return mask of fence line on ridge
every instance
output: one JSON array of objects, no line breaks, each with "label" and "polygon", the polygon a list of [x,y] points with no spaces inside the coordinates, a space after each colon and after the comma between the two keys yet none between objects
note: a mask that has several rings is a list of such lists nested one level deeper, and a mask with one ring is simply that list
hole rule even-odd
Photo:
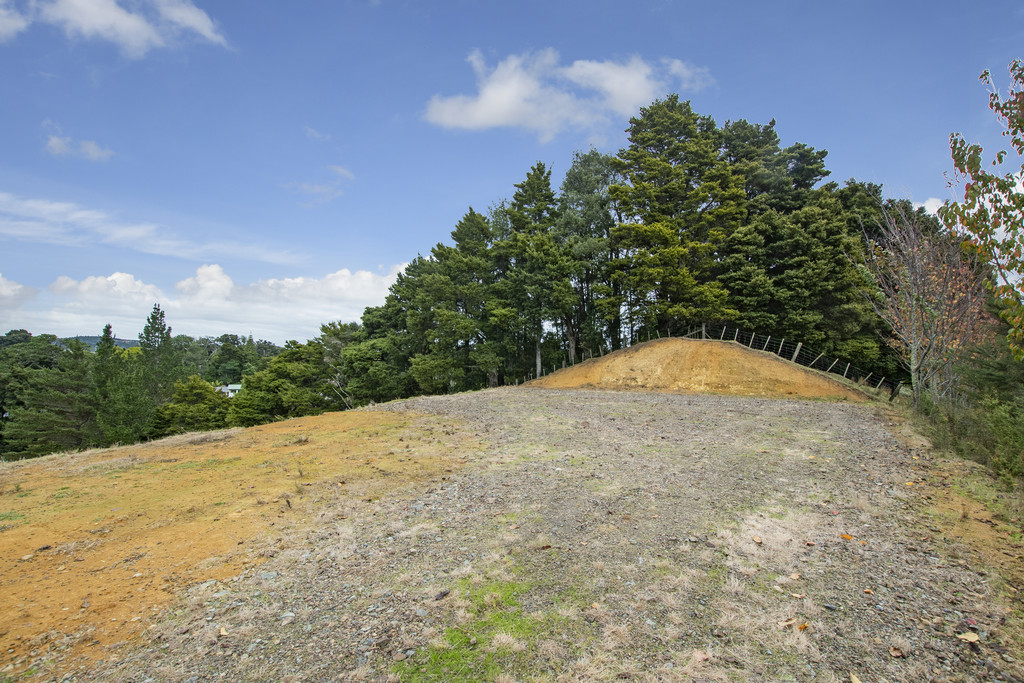
[{"label": "fence line on ridge", "polygon": [[849,362],[812,350],[798,341],[754,333],[724,325],[709,326],[705,325],[691,327],[683,337],[712,340],[731,341],[756,350],[771,353],[785,360],[813,369],[840,376],[852,382],[878,390],[885,389],[890,393],[890,400],[895,397],[902,383],[888,377],[880,376],[872,372],[866,372]]},{"label": "fence line on ridge", "polygon": [[[880,391],[884,389],[889,392],[891,402],[896,396],[904,382],[870,372],[865,372],[850,362],[812,350],[801,342],[769,335],[762,335],[726,325],[702,325],[692,326],[680,338],[726,341],[733,342],[755,350],[771,353],[787,361],[812,369],[839,376],[851,382]],[[533,372],[528,372],[525,377],[512,380],[515,385],[535,379]],[[547,366],[542,369],[541,376],[552,373],[559,369],[557,365],[552,365],[549,370]],[[596,357],[593,353],[584,351],[577,363]],[[576,363],[567,363],[565,358],[561,363],[563,369]],[[663,338],[656,332],[654,337],[649,336],[648,341]],[[604,356],[607,349],[599,348],[598,355]],[[622,348],[627,348],[633,344],[628,344]],[[637,339],[634,344],[642,342]]]}]

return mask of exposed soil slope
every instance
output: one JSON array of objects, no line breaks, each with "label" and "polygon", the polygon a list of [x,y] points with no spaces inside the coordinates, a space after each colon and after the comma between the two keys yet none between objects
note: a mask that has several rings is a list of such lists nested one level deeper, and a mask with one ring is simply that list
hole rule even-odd
[{"label": "exposed soil slope", "polygon": [[[163,681],[478,680],[819,681],[916,681],[1022,680],[1022,618],[1019,529],[961,504],[946,485],[960,474],[934,462],[926,444],[884,408],[833,392],[840,385],[768,356],[726,344],[663,340],[573,368],[573,374],[610,362],[613,368],[578,381],[604,387],[633,382],[642,392],[514,388],[418,399],[242,430],[180,437],[151,444],[0,465],[0,677],[25,673],[41,680]],[[683,392],[788,393],[819,379],[827,384],[813,395],[850,400],[807,401]]]},{"label": "exposed soil slope", "polygon": [[281,535],[280,554],[234,581],[195,586],[150,633],[152,643],[136,651],[114,651],[92,673],[102,680],[431,681],[842,681],[935,681],[1020,680],[1020,603],[970,549],[940,532],[923,513],[921,493],[932,478],[929,455],[906,447],[890,417],[865,404],[644,392],[505,389],[446,397],[428,397],[379,407],[389,413],[431,413],[464,425],[488,447],[465,452],[467,465],[428,484],[393,490],[382,499],[323,501],[313,524]]},{"label": "exposed soil slope", "polygon": [[706,341],[673,338],[646,342],[556,372],[531,382],[531,386],[554,389],[592,388],[624,390],[650,390],[689,393],[711,393],[747,396],[830,398],[858,401],[868,400],[864,394],[824,375],[784,361],[772,354],[752,350],[732,342]]},{"label": "exposed soil slope", "polygon": [[210,580],[226,580],[276,554],[279,531],[295,524],[311,524],[313,515],[340,500],[378,495],[396,486],[407,486],[452,469],[467,438],[433,418],[350,412],[288,421],[250,429],[189,435],[141,445],[0,464],[0,678],[60,654],[62,668],[87,667],[119,643],[135,639],[185,588]]}]

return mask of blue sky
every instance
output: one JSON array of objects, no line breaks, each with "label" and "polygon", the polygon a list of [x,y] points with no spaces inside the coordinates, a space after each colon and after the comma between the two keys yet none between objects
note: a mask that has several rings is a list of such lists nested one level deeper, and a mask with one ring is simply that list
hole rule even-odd
[{"label": "blue sky", "polygon": [[481,210],[509,195],[536,161],[548,163],[557,185],[576,150],[616,151],[624,145],[629,116],[673,91],[716,120],[776,121],[784,146],[799,141],[827,151],[832,181],[853,178],[884,184],[886,194],[932,205],[952,196],[944,174],[951,170],[947,138],[954,130],[995,150],[1000,131],[977,75],[989,68],[1000,85],[1008,85],[1007,63],[1024,55],[1024,6],[1018,2],[952,3],[695,2],[335,0],[283,3],[266,0],[0,0],[0,334],[13,327],[61,335],[98,334],[108,321],[120,337],[137,336],[153,303],[161,303],[175,332],[200,336],[239,333],[280,342],[316,336],[320,322],[357,319],[365,306],[380,304],[401,265],[445,239],[469,206]]}]

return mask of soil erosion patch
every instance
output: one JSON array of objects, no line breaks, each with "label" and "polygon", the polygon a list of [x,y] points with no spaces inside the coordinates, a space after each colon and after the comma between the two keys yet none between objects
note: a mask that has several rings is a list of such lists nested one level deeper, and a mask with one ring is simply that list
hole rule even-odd
[{"label": "soil erosion patch", "polygon": [[658,340],[636,345],[599,358],[594,358],[531,382],[531,386],[553,389],[591,388],[625,390],[654,390],[688,393],[710,393],[749,396],[825,398],[865,401],[867,396],[824,375],[784,361],[772,354],[752,350],[732,342],[690,340],[674,338]]},{"label": "soil erosion patch", "polygon": [[142,445],[52,456],[0,466],[0,673],[16,673],[59,652],[65,663],[86,666],[113,644],[137,637],[184,587],[213,579],[226,579],[277,554],[272,536],[291,525],[311,522],[308,517],[334,498],[375,497],[396,486],[403,486],[452,470],[465,439],[437,418],[350,412],[288,421],[249,429],[186,435]]},{"label": "soil erosion patch", "polygon": [[507,388],[474,393],[420,398],[376,407],[382,421],[407,412],[436,414],[469,430],[488,447],[467,452],[465,467],[373,501],[325,499],[312,524],[282,535],[281,553],[235,580],[193,587],[138,648],[117,651],[89,672],[99,680],[434,681],[904,681],[1022,680],[1018,595],[964,545],[945,535],[921,511],[931,467],[929,453],[906,446],[894,433],[894,419],[872,404],[666,393]]}]

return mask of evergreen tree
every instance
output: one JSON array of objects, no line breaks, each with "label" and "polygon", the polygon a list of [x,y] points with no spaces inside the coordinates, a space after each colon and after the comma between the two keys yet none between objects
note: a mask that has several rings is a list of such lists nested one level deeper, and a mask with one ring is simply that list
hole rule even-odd
[{"label": "evergreen tree", "polygon": [[146,380],[154,405],[159,405],[169,400],[173,390],[173,383],[179,378],[181,369],[178,360],[178,354],[175,350],[171,335],[172,328],[166,324],[165,315],[158,304],[155,304],[139,337],[139,345],[142,351],[142,360],[147,375]]},{"label": "evergreen tree", "polygon": [[344,407],[343,403],[337,399],[329,384],[330,374],[325,366],[323,345],[313,340],[303,345],[289,340],[283,352],[270,360],[266,367],[245,378],[240,392],[231,400],[227,416],[228,424],[235,426],[251,426],[281,419],[317,414],[329,409]]},{"label": "evergreen tree", "polygon": [[4,428],[4,459],[13,459],[39,456],[60,451],[78,450],[97,444],[100,439],[90,377],[90,358],[83,344],[76,340],[70,340],[65,350],[58,355],[56,367],[28,368],[22,367],[16,373],[19,386],[17,403],[10,408],[7,422]]},{"label": "evergreen tree", "polygon": [[[551,172],[541,161],[530,169],[525,180],[515,185],[516,190],[505,211],[508,217],[507,230],[500,234],[494,245],[498,279],[493,290],[499,302],[495,307],[499,317],[512,326],[505,347],[517,362],[514,373],[525,372],[529,358],[533,357],[535,377],[542,373],[542,349],[545,321],[553,317],[553,311],[564,305],[562,300],[571,297],[567,268],[560,259],[552,231],[558,215],[555,196],[550,183]],[[508,315],[512,310],[516,313],[515,319]]]},{"label": "evergreen tree", "polygon": [[615,295],[613,287],[605,286],[609,261],[616,256],[610,236],[616,223],[609,187],[621,180],[614,169],[614,157],[592,150],[585,154],[574,152],[573,162],[561,186],[558,219],[555,224],[554,235],[569,274],[572,296],[559,298],[558,321],[566,339],[569,362],[575,363],[577,347],[582,346],[592,355],[604,346],[606,337],[618,338],[618,308],[609,308],[610,316],[606,318],[597,305],[600,293]]},{"label": "evergreen tree", "polygon": [[206,431],[227,428],[227,418],[230,401],[226,394],[220,392],[196,374],[184,380],[175,383],[172,401],[157,408],[153,420],[153,436],[158,437],[195,431]]},{"label": "evergreen tree", "polygon": [[819,151],[800,142],[782,150],[773,120],[766,125],[752,124],[744,120],[726,123],[722,129],[723,158],[735,173],[743,177],[748,212],[755,216],[771,209],[785,214],[807,205],[813,186],[829,174],[823,163],[828,151]]},{"label": "evergreen tree", "polygon": [[46,334],[35,336],[23,330],[10,330],[0,341],[0,455],[6,459],[9,448],[6,439],[6,428],[11,418],[11,412],[25,405],[23,398],[27,378],[35,371],[56,368],[63,349],[56,343],[56,336]]},{"label": "evergreen tree", "polygon": [[625,219],[613,231],[613,237],[623,253],[614,266],[612,278],[624,288],[626,308],[634,334],[639,327],[669,333],[675,321],[706,321],[730,319],[736,312],[727,305],[726,290],[713,278],[723,241],[740,225],[745,215],[744,177],[733,172],[727,161],[720,156],[721,135],[712,118],[695,114],[688,102],[680,102],[676,94],[642,109],[640,116],[630,119],[629,146],[619,152],[616,166],[629,183],[610,187],[611,197],[618,202]]}]

